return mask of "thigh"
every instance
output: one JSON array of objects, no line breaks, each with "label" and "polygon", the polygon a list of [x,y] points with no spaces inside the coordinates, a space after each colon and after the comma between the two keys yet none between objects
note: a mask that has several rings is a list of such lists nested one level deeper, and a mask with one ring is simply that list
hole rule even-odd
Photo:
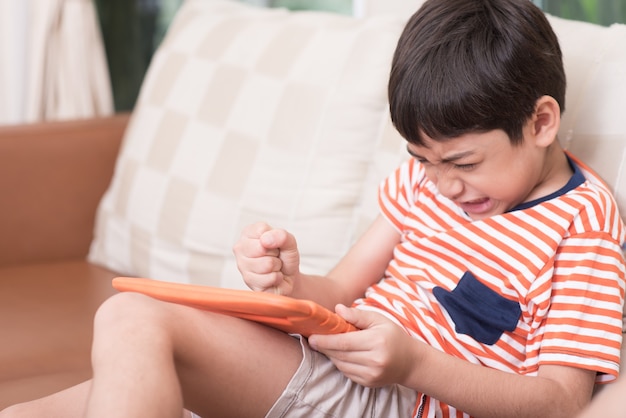
[{"label": "thigh", "polygon": [[300,365],[302,354],[298,341],[283,332],[249,321],[178,305],[161,302],[146,298],[134,298],[141,299],[158,313],[159,321],[171,337],[173,357],[180,384],[184,406],[201,416],[240,417],[263,417],[283,391]]}]

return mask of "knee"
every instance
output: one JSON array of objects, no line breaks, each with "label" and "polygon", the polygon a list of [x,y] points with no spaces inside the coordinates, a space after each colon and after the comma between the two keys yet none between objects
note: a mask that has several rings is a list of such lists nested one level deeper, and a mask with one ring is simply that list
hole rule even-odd
[{"label": "knee", "polygon": [[162,329],[167,316],[162,302],[137,293],[125,292],[115,295],[107,300],[99,307],[94,319],[94,348],[99,341],[109,341],[113,338],[132,338],[148,332],[157,332]]},{"label": "knee", "polygon": [[142,353],[147,357],[160,358],[159,353],[169,358],[173,349],[173,335],[178,325],[171,317],[171,309],[168,304],[140,294],[123,292],[110,298],[102,304],[95,315],[91,357],[94,374],[110,367],[113,361],[119,363],[132,358],[138,353]]},{"label": "knee", "polygon": [[148,302],[146,297],[142,295],[128,292],[124,292],[115,295],[105,301],[98,309],[95,315],[94,322],[95,330],[104,329],[130,321],[142,311],[145,309]]}]

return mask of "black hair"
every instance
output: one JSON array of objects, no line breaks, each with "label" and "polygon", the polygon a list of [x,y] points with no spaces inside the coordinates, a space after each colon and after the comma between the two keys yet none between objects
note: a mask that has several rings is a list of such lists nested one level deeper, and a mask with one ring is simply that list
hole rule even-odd
[{"label": "black hair", "polygon": [[457,137],[466,133],[503,129],[513,144],[521,143],[523,125],[534,113],[537,100],[544,95],[552,96],[564,112],[566,80],[558,40],[543,12],[529,0],[428,0],[409,20],[400,37],[393,59],[388,89],[391,117],[396,128],[411,143],[423,145],[423,134],[435,140]]}]

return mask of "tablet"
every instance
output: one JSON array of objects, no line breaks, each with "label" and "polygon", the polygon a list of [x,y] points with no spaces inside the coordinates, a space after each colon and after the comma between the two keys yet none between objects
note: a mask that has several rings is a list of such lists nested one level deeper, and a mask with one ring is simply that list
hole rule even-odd
[{"label": "tablet", "polygon": [[288,333],[300,334],[307,337],[313,334],[328,334],[348,332],[357,329],[335,313],[314,302],[307,300],[296,299],[284,296],[266,293],[206,286],[159,281],[145,278],[127,277],[115,277],[112,283],[113,287],[120,291],[129,291],[141,293],[163,301],[175,303],[262,323]]}]

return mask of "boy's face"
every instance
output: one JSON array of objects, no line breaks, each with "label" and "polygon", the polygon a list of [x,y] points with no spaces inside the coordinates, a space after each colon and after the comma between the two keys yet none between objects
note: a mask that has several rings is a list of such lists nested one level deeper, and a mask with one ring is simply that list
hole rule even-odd
[{"label": "boy's face", "polygon": [[527,139],[518,145],[512,145],[506,133],[500,129],[486,132],[470,133],[454,138],[439,142],[424,136],[426,147],[408,143],[408,152],[425,167],[427,177],[436,185],[441,194],[457,203],[472,219],[477,220],[503,213],[521,203],[540,197],[533,194],[540,186],[546,169],[545,148],[535,146],[533,142]]}]

